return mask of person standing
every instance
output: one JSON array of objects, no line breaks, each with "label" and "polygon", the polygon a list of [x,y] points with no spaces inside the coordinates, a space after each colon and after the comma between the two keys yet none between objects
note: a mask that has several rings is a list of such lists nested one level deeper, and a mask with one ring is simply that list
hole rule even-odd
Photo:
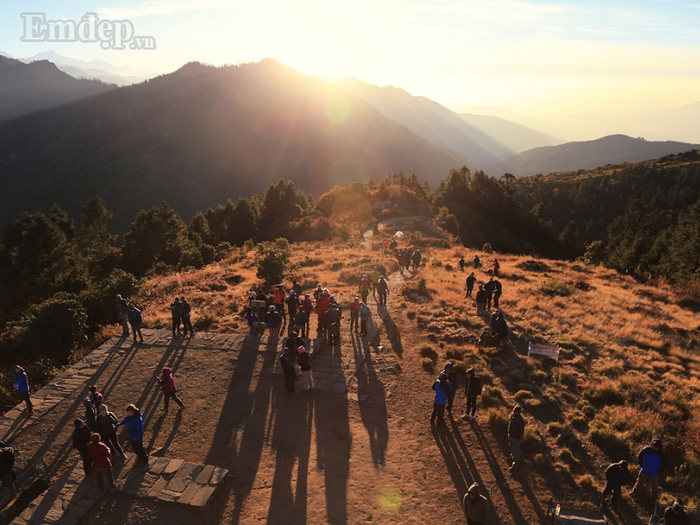
[{"label": "person standing", "polygon": [[174,301],[170,304],[169,309],[171,310],[172,322],[172,329],[173,337],[181,336],[180,326],[181,320],[182,306],[179,297],[175,297]]},{"label": "person standing", "polygon": [[483,285],[479,285],[479,287],[476,295],[476,299],[477,315],[484,315],[486,312],[486,302],[487,300],[486,293]]},{"label": "person standing", "polygon": [[24,401],[26,405],[25,411],[32,415],[34,410],[32,402],[30,398],[30,387],[25,369],[19,365],[16,364],[14,376],[13,388],[17,393],[20,402]]},{"label": "person standing", "polygon": [[360,304],[359,297],[356,296],[351,303],[349,308],[350,312],[350,331],[358,332],[359,328]]},{"label": "person standing", "polygon": [[90,442],[91,431],[90,430],[82,419],[74,419],[74,430],[72,434],[72,445],[79,453],[82,459],[84,472],[87,477],[91,472],[91,461],[87,454],[87,447]]},{"label": "person standing", "polygon": [[465,262],[464,257],[462,254],[459,259],[458,264],[460,268],[460,271],[464,271],[465,266]]},{"label": "person standing", "polygon": [[118,440],[116,435],[118,419],[116,417],[113,413],[109,411],[107,405],[103,404],[99,407],[99,413],[95,422],[95,430],[100,436],[102,442],[111,447],[124,459],[126,456]]},{"label": "person standing", "polygon": [[488,511],[488,500],[480,491],[480,487],[478,483],[473,483],[469,488],[463,499],[463,507],[467,520],[467,525],[484,525]]},{"label": "person standing", "polygon": [[449,389],[445,408],[451,418],[452,409],[457,387],[457,380],[456,373],[454,370],[454,366],[452,362],[447,362],[444,367],[443,372],[447,379],[449,385]]},{"label": "person standing", "polygon": [[[133,338],[134,343],[139,342],[143,343],[143,338],[141,330],[142,318],[142,314],[140,310],[134,306],[130,304],[128,315],[128,320],[132,330]],[[137,335],[140,340],[141,341],[137,341]]]},{"label": "person standing", "polygon": [[621,488],[628,482],[630,475],[628,468],[628,463],[625,459],[618,462],[611,464],[606,468],[605,473],[606,482],[604,490],[602,494],[601,503],[604,503],[606,497],[611,495],[610,503],[613,505],[617,503],[621,497]]},{"label": "person standing", "polygon": [[308,314],[304,306],[300,305],[295,315],[294,320],[294,330],[304,338],[308,336]]},{"label": "person standing", "polygon": [[286,296],[286,292],[283,283],[279,283],[271,287],[273,295],[273,300],[275,308],[278,313],[282,319],[286,322],[286,315],[284,307]]},{"label": "person standing", "polygon": [[490,311],[492,302],[493,294],[495,290],[495,286],[492,276],[486,284],[485,284],[483,288],[486,294],[486,309]]},{"label": "person standing", "polygon": [[297,293],[292,289],[287,296],[286,301],[289,315],[288,332],[291,334],[296,328],[295,324],[296,315],[298,311],[299,303],[299,297]]},{"label": "person standing", "polygon": [[445,424],[444,417],[445,409],[450,389],[450,385],[446,375],[442,372],[434,383],[433,382],[432,388],[435,392],[433,409],[430,420],[432,426],[436,424],[441,425]]},{"label": "person standing", "polygon": [[259,335],[258,330],[259,323],[258,318],[253,308],[249,306],[246,311],[246,322],[249,329],[249,334],[253,336]]},{"label": "person standing", "polygon": [[466,295],[467,299],[472,297],[472,292],[477,279],[474,273],[475,272],[471,272],[469,276],[466,279],[466,291],[467,289]]},{"label": "person standing", "polygon": [[301,369],[302,389],[303,392],[309,392],[314,390],[314,383],[312,373],[312,368],[309,355],[306,349],[302,344],[297,349],[297,361]]},{"label": "person standing", "polygon": [[465,413],[462,417],[462,420],[474,420],[476,409],[478,396],[482,394],[482,383],[480,378],[475,376],[475,372],[473,368],[469,368],[466,373],[465,393],[466,401],[466,409]]},{"label": "person standing", "polygon": [[377,299],[376,298],[376,290],[377,284],[379,281],[380,276],[381,278],[381,274],[376,266],[375,266],[369,276],[369,278],[372,289],[373,298]]},{"label": "person standing", "polygon": [[280,358],[280,365],[282,366],[285,382],[285,387],[287,391],[292,393],[295,392],[296,370],[295,372],[294,365],[295,359],[291,354],[288,347],[285,345]]},{"label": "person standing", "polygon": [[502,285],[500,281],[496,279],[496,280],[493,281],[494,288],[493,299],[493,304],[494,308],[498,309],[499,307],[499,301],[502,294]]},{"label": "person standing", "polygon": [[491,333],[493,339],[497,344],[508,339],[508,334],[507,323],[503,314],[501,310],[497,309],[493,314],[490,321]]},{"label": "person standing", "polygon": [[268,313],[266,314],[265,321],[267,325],[269,332],[269,337],[278,337],[280,329],[282,322],[280,314],[276,311],[276,307],[273,305],[268,306]]},{"label": "person standing", "polygon": [[422,258],[422,253],[421,255],[420,249],[416,249],[412,255],[411,258],[413,269],[415,270],[420,267],[420,265]]},{"label": "person standing", "polygon": [[127,315],[128,317],[128,304],[126,300],[120,294],[116,294],[115,299],[115,309],[117,316],[119,322],[122,328],[122,337],[126,337],[129,336],[129,331]]},{"label": "person standing", "polygon": [[512,411],[509,422],[507,432],[509,441],[510,455],[511,463],[509,467],[511,471],[515,469],[519,466],[521,457],[521,442],[524,435],[525,425],[525,421],[521,414],[522,409],[519,405],[515,405]]},{"label": "person standing", "polygon": [[183,327],[183,336],[186,335],[189,329],[190,334],[190,338],[194,332],[191,321],[191,307],[184,296],[180,297],[181,309],[181,315]]},{"label": "person standing", "polygon": [[389,289],[388,284],[384,276],[381,276],[377,284],[377,291],[379,295],[379,304],[386,306],[387,302],[387,297],[389,293]]},{"label": "person standing", "polygon": [[94,432],[91,436],[91,442],[87,447],[87,454],[92,462],[92,469],[96,472],[97,486],[100,492],[105,492],[104,479],[106,477],[109,490],[112,492],[119,490],[120,486],[115,484],[112,472],[112,465],[110,457],[111,455],[110,450],[105,444],[100,441],[100,435]]},{"label": "person standing", "polygon": [[500,264],[498,260],[499,259],[494,259],[493,268],[493,276],[495,277],[499,276]]},{"label": "person standing", "polygon": [[140,410],[135,405],[131,404],[126,407],[126,416],[116,425],[118,427],[126,424],[128,433],[128,439],[138,459],[137,464],[145,471],[148,467],[148,456],[144,449],[143,444],[144,429],[143,420]]},{"label": "person standing", "polygon": [[637,494],[642,487],[651,489],[652,502],[656,502],[658,497],[659,478],[664,462],[664,453],[662,449],[662,441],[659,439],[654,439],[650,446],[644,447],[639,454],[638,458],[641,468],[637,480],[630,493],[632,495]]},{"label": "person standing", "polygon": [[364,302],[360,302],[360,336],[367,336],[367,327],[368,323],[372,316],[371,312],[368,306]]},{"label": "person standing", "polygon": [[177,389],[175,383],[173,371],[170,367],[164,367],[162,370],[162,375],[160,378],[156,377],[156,380],[160,386],[164,394],[164,406],[163,410],[167,411],[169,407],[169,401],[171,397],[180,407],[180,409],[185,409],[186,407],[177,395]]},{"label": "person standing", "polygon": [[363,274],[361,280],[359,287],[359,291],[361,296],[361,300],[366,303],[370,290],[371,286],[369,278],[366,274]]}]

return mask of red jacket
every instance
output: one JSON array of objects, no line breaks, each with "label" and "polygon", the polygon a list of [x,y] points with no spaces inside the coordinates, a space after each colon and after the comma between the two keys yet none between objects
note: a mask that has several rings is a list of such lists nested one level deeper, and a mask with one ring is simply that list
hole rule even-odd
[{"label": "red jacket", "polygon": [[96,444],[92,443],[87,446],[87,455],[92,461],[92,468],[96,470],[108,470],[112,468],[112,464],[110,458],[110,449],[104,444],[100,442]]}]

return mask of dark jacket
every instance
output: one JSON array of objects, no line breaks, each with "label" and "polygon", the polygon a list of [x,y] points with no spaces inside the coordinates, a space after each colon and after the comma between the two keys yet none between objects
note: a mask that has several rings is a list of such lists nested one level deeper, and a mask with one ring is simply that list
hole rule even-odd
[{"label": "dark jacket", "polygon": [[477,290],[475,301],[476,299],[476,303],[482,304],[486,304],[487,302],[487,293],[483,290],[479,290],[478,292]]},{"label": "dark jacket", "polygon": [[293,365],[294,359],[291,354],[287,353],[288,354],[284,354],[280,358],[280,363],[282,367],[285,376],[295,377],[296,375]]},{"label": "dark jacket", "polygon": [[386,280],[380,278],[376,286],[377,292],[383,295],[388,293],[389,289],[388,284]]},{"label": "dark jacket", "polygon": [[465,386],[465,393],[466,397],[476,397],[482,394],[482,386],[481,379],[475,376],[470,378],[467,374]]},{"label": "dark jacket", "polygon": [[95,428],[95,432],[99,433],[103,441],[105,441],[110,437],[116,434],[116,426],[118,422],[117,418],[112,412],[108,412],[106,416],[100,415],[97,418],[94,425]]},{"label": "dark jacket", "polygon": [[689,525],[689,518],[684,509],[679,508],[677,509],[673,507],[675,506],[671,506],[666,508],[664,513],[665,525]]},{"label": "dark jacket", "polygon": [[[486,497],[480,493],[479,485],[477,483],[473,483],[469,488],[463,499],[463,507],[466,516],[471,523],[482,523],[485,521],[488,511],[488,501]],[[475,499],[470,499],[469,494],[475,496]]]},{"label": "dark jacket", "polygon": [[268,312],[266,315],[265,321],[268,327],[274,329],[280,327],[281,323],[281,315],[276,311],[272,312]]},{"label": "dark jacket", "polygon": [[484,285],[484,290],[488,297],[488,295],[492,295],[495,289],[495,285],[494,281],[490,280]]},{"label": "dark jacket", "polygon": [[512,413],[509,421],[508,428],[508,436],[513,439],[521,440],[524,434],[525,422],[521,414],[517,413]]},{"label": "dark jacket", "polygon": [[136,308],[133,308],[133,309],[129,311],[128,318],[130,324],[136,326],[140,326],[142,323],[142,314],[140,310]]},{"label": "dark jacket", "polygon": [[72,446],[82,454],[85,454],[87,449],[88,443],[90,442],[91,432],[87,425],[82,427],[75,427],[75,428],[72,434]]},{"label": "dark jacket", "polygon": [[628,482],[630,475],[630,473],[627,467],[618,462],[609,465],[605,471],[605,475],[608,486],[620,488]]},{"label": "dark jacket", "polygon": [[312,369],[308,352],[304,350],[304,352],[298,354],[297,361],[302,371],[308,371]]}]

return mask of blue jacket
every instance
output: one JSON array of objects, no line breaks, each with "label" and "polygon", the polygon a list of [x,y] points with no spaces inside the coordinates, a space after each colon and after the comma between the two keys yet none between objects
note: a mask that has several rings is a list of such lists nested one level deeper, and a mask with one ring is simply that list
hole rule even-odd
[{"label": "blue jacket", "polygon": [[142,442],[143,440],[144,429],[143,426],[143,419],[140,412],[136,412],[133,417],[131,416],[127,416],[118,423],[117,426],[118,427],[126,424],[128,431],[128,438],[129,442]]},{"label": "blue jacket", "polygon": [[447,401],[447,392],[449,389],[449,384],[446,378],[442,378],[442,374],[440,379],[436,380],[434,384],[433,383],[433,388],[435,391],[434,403],[437,405],[445,405]]},{"label": "blue jacket", "polygon": [[639,458],[641,465],[641,471],[651,477],[656,477],[659,475],[664,457],[662,450],[655,451],[652,447],[648,446],[641,451]]},{"label": "blue jacket", "polygon": [[28,378],[26,373],[23,368],[20,373],[14,373],[14,383],[13,387],[20,394],[29,392],[30,388],[29,387]]}]

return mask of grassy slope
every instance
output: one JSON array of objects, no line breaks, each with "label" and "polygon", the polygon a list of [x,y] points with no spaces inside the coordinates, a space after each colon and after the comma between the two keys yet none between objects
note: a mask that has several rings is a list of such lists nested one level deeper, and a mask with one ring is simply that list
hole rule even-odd
[{"label": "grassy slope", "polygon": [[[684,457],[691,462],[698,460],[683,451],[682,419],[698,413],[700,363],[697,314],[678,305],[678,299],[670,289],[644,286],[606,269],[510,255],[499,255],[504,292],[501,303],[512,331],[510,345],[478,354],[474,343],[488,320],[477,317],[472,301],[465,302],[463,289],[466,274],[454,269],[460,250],[423,247],[425,266],[405,286],[405,290],[415,289],[423,277],[428,291],[393,297],[403,344],[404,383],[420,384],[415,392],[430,401],[427,389],[435,370],[429,362],[420,368],[421,348],[427,345],[438,351],[437,369],[448,358],[465,367],[476,366],[485,378],[486,387],[482,402],[487,408],[492,435],[500,436],[505,415],[515,401],[523,404],[529,424],[525,446],[533,474],[550,490],[563,486],[577,486],[584,489],[602,488],[602,470],[608,462],[627,456],[636,477],[636,453],[654,436],[664,437],[670,459],[679,464]],[[152,327],[168,327],[169,313],[166,308],[174,294],[185,295],[193,306],[194,325],[214,331],[246,331],[241,313],[250,286],[257,286],[252,252],[193,272],[152,279],[134,300],[144,307],[145,324]],[[294,246],[295,275],[307,291],[322,281],[342,303],[347,304],[355,293],[358,275],[378,263],[395,270],[392,259],[375,251],[328,244],[303,244]],[[526,344],[531,339],[563,345],[562,362],[526,358]],[[688,470],[681,470],[668,478],[667,489],[678,495]],[[487,279],[486,272],[476,271],[480,282]],[[490,262],[494,256],[481,254],[482,261]]]}]

